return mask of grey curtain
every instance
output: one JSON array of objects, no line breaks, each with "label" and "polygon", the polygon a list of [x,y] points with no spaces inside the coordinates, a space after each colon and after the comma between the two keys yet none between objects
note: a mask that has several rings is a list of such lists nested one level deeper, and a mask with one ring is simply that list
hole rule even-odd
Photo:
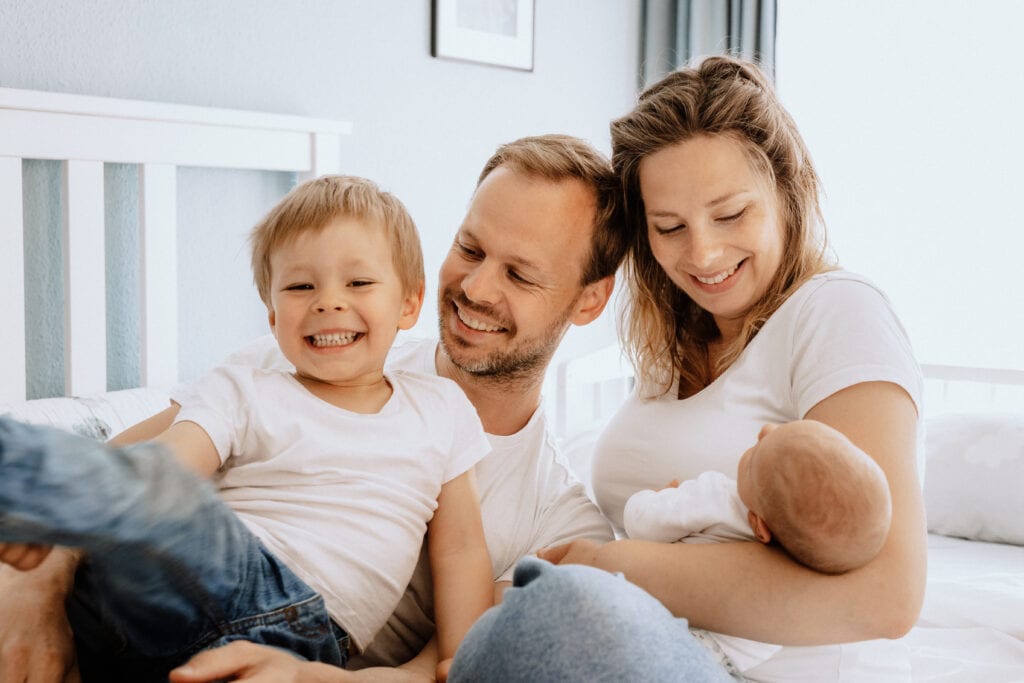
[{"label": "grey curtain", "polygon": [[772,76],[774,69],[777,0],[643,0],[642,43],[640,85],[642,89],[693,58],[714,54],[728,54],[756,61]]}]

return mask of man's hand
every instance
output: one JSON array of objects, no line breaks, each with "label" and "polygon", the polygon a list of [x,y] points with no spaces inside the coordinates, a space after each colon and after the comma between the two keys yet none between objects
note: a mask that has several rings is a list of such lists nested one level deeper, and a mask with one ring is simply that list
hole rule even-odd
[{"label": "man's hand", "polygon": [[591,540],[583,539],[577,539],[568,544],[540,550],[536,553],[539,558],[555,564],[578,564],[596,566],[596,554],[602,544]]},{"label": "man's hand", "polygon": [[401,669],[377,668],[349,671],[323,664],[303,661],[283,650],[245,641],[236,641],[225,646],[199,653],[188,662],[170,673],[170,683],[209,683],[223,679],[251,683],[351,683],[378,681],[398,683],[428,683],[433,678]]},{"label": "man's hand", "polygon": [[53,546],[32,544],[17,544],[0,543],[0,563],[7,564],[21,571],[27,571],[37,567],[47,558]]},{"label": "man's hand", "polygon": [[13,681],[31,683],[79,683],[80,679],[75,659],[74,643],[64,604],[70,582],[56,581],[51,570],[58,568],[57,574],[64,576],[60,563],[66,559],[63,551],[51,554],[49,564],[29,573],[6,567],[0,567],[0,682]]}]

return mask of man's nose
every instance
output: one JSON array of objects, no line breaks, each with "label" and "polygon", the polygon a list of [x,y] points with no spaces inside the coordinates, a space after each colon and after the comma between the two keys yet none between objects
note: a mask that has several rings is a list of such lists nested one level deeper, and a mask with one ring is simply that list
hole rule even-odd
[{"label": "man's nose", "polygon": [[461,287],[466,296],[472,301],[483,304],[494,304],[499,297],[498,290],[498,280],[499,274],[496,268],[484,263],[480,263],[462,278]]}]

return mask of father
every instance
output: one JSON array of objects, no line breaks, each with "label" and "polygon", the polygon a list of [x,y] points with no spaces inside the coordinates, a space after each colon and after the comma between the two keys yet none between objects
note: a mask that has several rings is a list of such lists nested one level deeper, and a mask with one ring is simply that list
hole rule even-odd
[{"label": "father", "polygon": [[[510,582],[515,562],[538,549],[585,537],[603,542],[612,539],[609,525],[560,462],[540,404],[544,373],[568,326],[589,324],[601,314],[611,295],[615,273],[626,247],[615,220],[616,182],[609,162],[586,142],[568,136],[548,135],[521,139],[500,147],[485,165],[465,219],[440,270],[438,299],[440,343],[430,340],[406,342],[392,350],[388,366],[440,374],[457,382],[475,406],[494,450],[477,467],[483,521],[499,594]],[[69,551],[57,549],[37,569],[22,573],[0,566],[0,681],[77,681],[71,635],[63,609],[78,559]],[[361,659],[363,664],[395,665],[424,650],[412,669],[433,673],[432,649],[423,647],[432,635],[429,576],[422,560],[408,591],[387,625]],[[153,437],[172,423],[178,409],[174,405],[116,438],[123,443]],[[258,343],[236,354],[235,359],[260,365],[278,362],[264,353],[271,345]]]}]

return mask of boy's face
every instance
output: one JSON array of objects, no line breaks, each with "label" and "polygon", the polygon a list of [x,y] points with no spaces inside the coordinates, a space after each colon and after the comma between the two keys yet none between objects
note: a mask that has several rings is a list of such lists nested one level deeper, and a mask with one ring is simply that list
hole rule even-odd
[{"label": "boy's face", "polygon": [[278,248],[271,256],[271,302],[269,310],[270,326],[285,357],[294,365],[298,376],[339,386],[358,386],[380,381],[386,356],[399,329],[409,329],[417,320],[423,293],[405,293],[394,265],[389,239],[384,227],[347,217],[337,217],[321,230],[302,233],[292,242]]}]

